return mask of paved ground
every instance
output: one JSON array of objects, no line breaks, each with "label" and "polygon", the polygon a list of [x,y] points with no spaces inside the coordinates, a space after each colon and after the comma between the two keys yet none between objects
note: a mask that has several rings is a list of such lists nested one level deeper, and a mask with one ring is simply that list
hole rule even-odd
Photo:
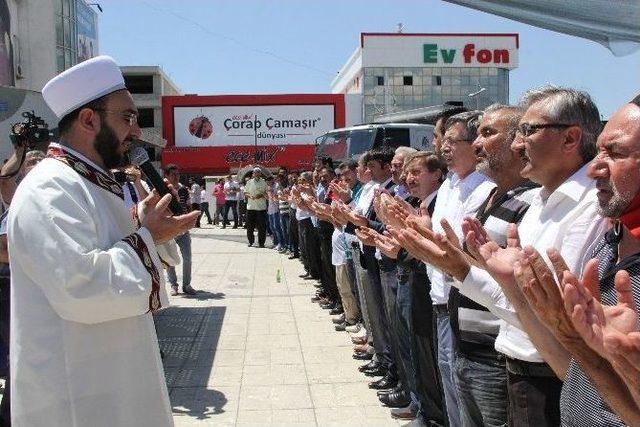
[{"label": "paved ground", "polygon": [[[194,287],[203,291],[196,297],[171,297],[173,306],[158,316],[156,321],[160,345],[165,355],[165,368],[176,427],[197,426],[397,426],[401,424],[390,418],[389,410],[379,404],[375,391],[367,388],[367,379],[356,370],[361,363],[351,358],[352,347],[348,335],[334,330],[329,314],[308,299],[316,291],[310,282],[297,278],[302,271],[299,262],[290,260],[271,249],[247,248],[244,230],[221,229],[205,226],[192,232]],[[278,268],[282,279],[277,281]]]}]

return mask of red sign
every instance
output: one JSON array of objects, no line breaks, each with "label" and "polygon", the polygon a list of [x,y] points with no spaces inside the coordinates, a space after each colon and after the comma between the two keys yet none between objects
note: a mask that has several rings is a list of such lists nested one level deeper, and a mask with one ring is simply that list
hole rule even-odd
[{"label": "red sign", "polygon": [[[206,109],[206,107],[260,107],[262,111],[270,106],[276,106],[292,108],[310,106],[330,106],[333,111],[333,124],[330,128],[345,127],[345,104],[344,95],[322,94],[304,94],[300,95],[240,95],[218,96],[175,96],[163,97],[163,135],[168,144],[162,153],[162,164],[176,163],[184,173],[211,174],[221,174],[251,164],[260,164],[270,168],[283,166],[291,170],[306,169],[312,164],[315,148],[314,137],[301,137],[299,142],[283,144],[273,143],[262,143],[261,135],[256,134],[254,145],[226,145],[200,145],[186,146],[182,143],[176,147],[176,111],[189,107]],[[211,125],[214,118],[199,116],[187,124],[189,134],[201,139],[216,132],[216,127]],[[264,132],[256,127],[247,131],[252,132]],[[180,129],[183,134],[186,130]]]}]

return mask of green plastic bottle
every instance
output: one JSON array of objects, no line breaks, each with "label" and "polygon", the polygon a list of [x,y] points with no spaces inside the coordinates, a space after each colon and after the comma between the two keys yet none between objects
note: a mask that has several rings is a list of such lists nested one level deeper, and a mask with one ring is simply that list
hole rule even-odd
[{"label": "green plastic bottle", "polygon": [[281,276],[280,269],[277,270],[276,278],[276,282],[279,283],[281,282]]}]

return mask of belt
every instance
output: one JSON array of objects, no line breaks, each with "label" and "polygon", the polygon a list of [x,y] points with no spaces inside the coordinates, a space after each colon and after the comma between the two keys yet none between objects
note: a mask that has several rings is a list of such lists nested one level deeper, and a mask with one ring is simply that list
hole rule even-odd
[{"label": "belt", "polygon": [[447,304],[435,304],[437,305],[433,305],[433,310],[434,314],[447,315],[449,314],[449,312]]},{"label": "belt", "polygon": [[556,377],[554,371],[550,368],[548,364],[544,363],[529,362],[507,357],[506,360],[507,371],[512,374],[531,377]]}]

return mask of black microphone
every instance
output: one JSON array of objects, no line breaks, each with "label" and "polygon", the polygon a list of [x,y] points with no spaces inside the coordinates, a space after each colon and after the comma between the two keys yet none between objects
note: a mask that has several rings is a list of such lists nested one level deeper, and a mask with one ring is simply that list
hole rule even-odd
[{"label": "black microphone", "polygon": [[[144,173],[155,190],[159,193],[160,197],[171,193],[165,182],[160,176],[150,161],[147,151],[141,147],[132,147],[129,151],[130,160],[132,164],[139,167]],[[169,205],[169,208],[174,215],[181,215],[185,213],[180,204],[173,195]]]}]

